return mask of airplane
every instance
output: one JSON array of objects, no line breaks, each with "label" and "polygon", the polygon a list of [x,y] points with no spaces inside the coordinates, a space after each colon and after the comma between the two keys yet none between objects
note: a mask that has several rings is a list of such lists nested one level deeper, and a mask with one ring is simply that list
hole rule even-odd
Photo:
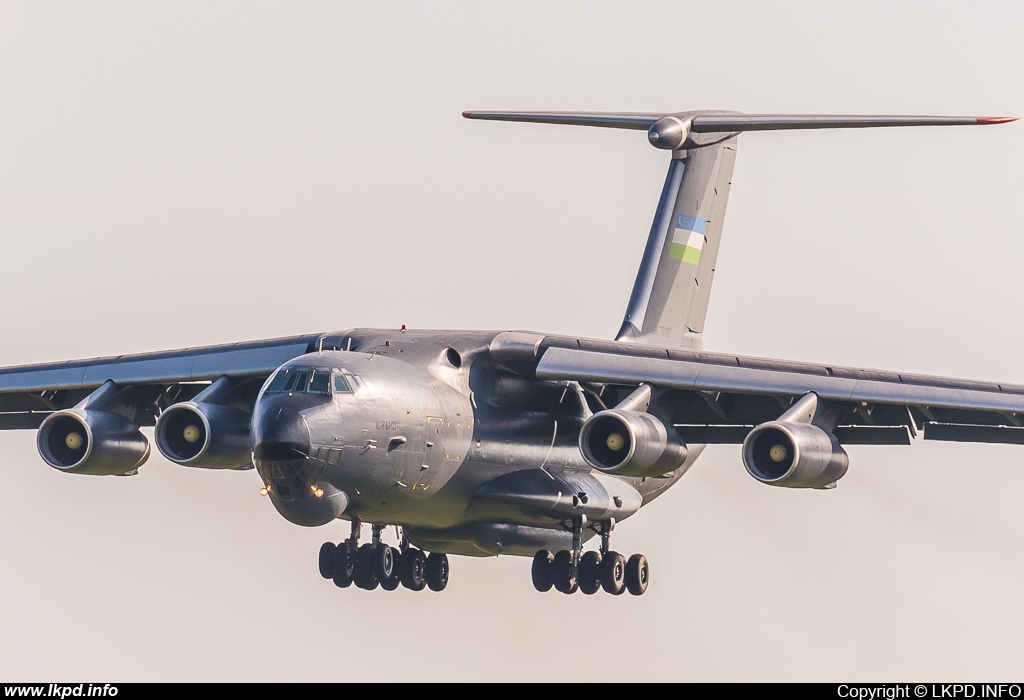
[{"label": "airplane", "polygon": [[[324,543],[318,554],[319,574],[341,588],[444,591],[450,578],[449,555],[532,557],[531,578],[535,590],[642,595],[650,583],[650,564],[641,553],[625,557],[610,546],[614,528],[679,481],[709,444],[737,444],[748,475],[774,488],[833,489],[850,467],[844,444],[909,445],[914,439],[1024,444],[1024,386],[705,352],[702,340],[739,137],[743,132],[844,128],[992,125],[1016,120],[1012,117],[791,115],[701,110],[675,113],[464,112],[468,119],[574,125],[646,131],[649,143],[672,157],[623,321],[614,339],[604,340],[519,331],[356,329],[215,346],[0,369],[0,429],[36,429],[38,453],[49,466],[70,474],[135,476],[151,454],[151,442],[139,429],[151,426],[158,451],[177,466],[257,472],[262,493],[288,522],[311,528],[348,520],[348,538]],[[362,542],[362,524],[370,524],[370,542]],[[384,542],[393,525],[396,542]]]}]

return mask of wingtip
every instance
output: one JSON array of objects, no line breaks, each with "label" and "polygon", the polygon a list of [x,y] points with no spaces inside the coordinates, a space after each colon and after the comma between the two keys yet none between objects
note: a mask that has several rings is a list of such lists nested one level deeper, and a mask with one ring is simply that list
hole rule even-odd
[{"label": "wingtip", "polygon": [[977,124],[982,125],[999,124],[1011,122],[1019,120],[1019,117],[1007,116],[1001,117],[977,117]]},{"label": "wingtip", "polygon": [[472,118],[473,112],[471,111],[463,111],[462,113],[462,117],[467,119]]}]

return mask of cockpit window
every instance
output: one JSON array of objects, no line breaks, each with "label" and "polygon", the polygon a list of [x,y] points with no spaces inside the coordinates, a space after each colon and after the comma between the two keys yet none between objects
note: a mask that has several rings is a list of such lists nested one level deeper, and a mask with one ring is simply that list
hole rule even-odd
[{"label": "cockpit window", "polygon": [[330,372],[322,370],[315,370],[309,384],[308,393],[319,394],[330,394]]},{"label": "cockpit window", "polygon": [[307,390],[310,372],[306,371],[296,371],[295,374],[296,379],[293,388],[290,390],[297,393],[303,393]]},{"label": "cockpit window", "polygon": [[296,393],[329,394],[331,386],[331,372],[325,369],[297,368],[279,370],[268,385],[264,393]]},{"label": "cockpit window", "polygon": [[336,394],[345,393],[351,393],[351,389],[346,380],[345,374],[334,374],[334,390]]},{"label": "cockpit window", "polygon": [[266,389],[266,393],[276,393],[282,391],[285,383],[288,379],[289,371],[278,371]]}]

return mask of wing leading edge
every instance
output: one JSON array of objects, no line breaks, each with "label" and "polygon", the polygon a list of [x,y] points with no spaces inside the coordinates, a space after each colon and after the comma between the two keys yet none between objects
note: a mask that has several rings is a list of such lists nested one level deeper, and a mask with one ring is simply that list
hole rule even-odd
[{"label": "wing leading edge", "polygon": [[[257,379],[267,377],[282,364],[295,357],[314,351],[321,341],[320,334],[160,352],[4,368],[0,369],[0,429],[36,429],[50,413],[74,406],[107,381],[122,385],[150,387],[167,400],[187,400],[221,376],[228,376],[238,379]],[[152,424],[152,420],[144,419],[143,424]]]},{"label": "wing leading edge", "polygon": [[746,357],[715,353],[652,349],[622,344],[546,336],[535,344],[535,373],[539,379],[579,381],[599,407],[615,405],[617,398],[641,384],[650,384],[666,393],[664,408],[687,442],[740,443],[755,425],[774,420],[800,397],[810,393],[845,407],[835,433],[840,442],[850,444],[908,444],[920,430],[928,440],[1024,444],[1024,386]]}]

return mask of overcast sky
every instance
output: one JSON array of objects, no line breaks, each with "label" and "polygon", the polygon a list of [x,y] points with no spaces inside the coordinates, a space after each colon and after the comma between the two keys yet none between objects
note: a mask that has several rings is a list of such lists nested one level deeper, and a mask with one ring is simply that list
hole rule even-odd
[{"label": "overcast sky", "polygon": [[[673,111],[704,108],[772,112],[1024,115],[1024,10],[1019,2],[735,3],[508,3],[0,2],[0,365],[129,353],[363,326],[522,329],[609,338],[620,324],[667,166],[667,155],[649,147],[643,133],[465,121],[462,109]],[[135,478],[64,476],[41,462],[32,431],[0,433],[0,678],[7,680],[908,680],[1019,680],[1024,669],[1024,447],[928,443],[905,447],[852,447],[850,472],[833,492],[772,489],[746,476],[737,446],[712,447],[676,488],[615,530],[614,548],[650,558],[653,583],[643,598],[540,594],[531,589],[528,559],[452,559],[452,582],[443,594],[338,590],[315,571],[319,544],[344,539],[347,522],[310,530],[287,523],[261,496],[255,472],[223,474],[174,466],[155,454]],[[742,135],[705,339],[708,350],[1024,383],[1024,329],[1019,319],[1024,126]]]}]

